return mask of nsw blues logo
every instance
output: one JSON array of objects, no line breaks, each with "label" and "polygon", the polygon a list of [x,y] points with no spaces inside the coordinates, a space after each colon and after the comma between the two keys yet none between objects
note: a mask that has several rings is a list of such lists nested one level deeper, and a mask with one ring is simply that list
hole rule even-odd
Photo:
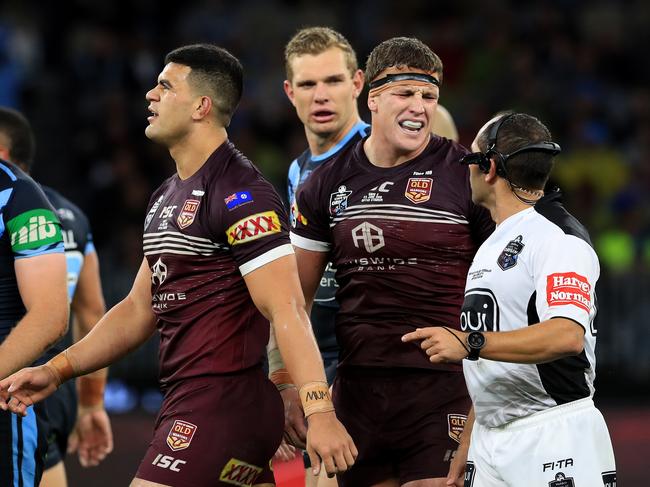
[{"label": "nsw blues logo", "polygon": [[497,259],[497,263],[501,269],[505,271],[513,267],[517,264],[519,255],[525,246],[522,242],[523,237],[520,235],[515,238],[516,239],[510,241],[506,246]]}]

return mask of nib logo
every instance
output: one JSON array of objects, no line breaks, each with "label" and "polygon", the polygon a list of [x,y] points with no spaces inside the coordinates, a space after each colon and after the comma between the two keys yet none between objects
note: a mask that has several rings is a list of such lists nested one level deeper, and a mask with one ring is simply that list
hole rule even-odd
[{"label": "nib logo", "polygon": [[35,249],[45,245],[54,244],[62,241],[61,231],[58,220],[52,211],[45,209],[36,209],[21,214],[11,220],[7,224],[7,228],[11,236],[11,245],[13,250],[16,251]]},{"label": "nib logo", "polygon": [[155,262],[152,268],[152,273],[151,282],[155,285],[157,280],[158,285],[161,285],[165,280],[167,276],[167,266],[162,262],[160,258]]}]

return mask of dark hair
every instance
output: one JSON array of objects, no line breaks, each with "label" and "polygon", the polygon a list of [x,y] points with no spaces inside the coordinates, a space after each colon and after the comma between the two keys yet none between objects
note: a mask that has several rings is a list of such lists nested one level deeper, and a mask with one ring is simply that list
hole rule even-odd
[{"label": "dark hair", "polygon": [[293,73],[291,62],[294,57],[306,55],[317,55],[322,53],[331,48],[339,48],[344,54],[347,67],[352,77],[358,68],[356,54],[347,39],[340,33],[328,27],[308,27],[300,30],[292,37],[285,47],[285,66],[287,78],[290,82],[293,78]]},{"label": "dark hair", "polygon": [[217,110],[218,119],[224,126],[228,126],[242,95],[243,87],[243,68],[239,60],[223,48],[209,44],[195,44],[180,47],[168,53],[165,58],[165,64],[172,62],[187,66],[192,69],[188,79],[193,88],[203,94],[210,97]]},{"label": "dark hair", "polygon": [[365,76],[368,83],[372,82],[381,72],[390,67],[405,68],[413,68],[432,73],[436,73],[440,81],[442,81],[443,65],[439,57],[427,46],[419,40],[414,38],[400,37],[395,37],[381,43],[372,50],[366,62]]},{"label": "dark hair", "polygon": [[[498,131],[495,149],[502,154],[509,154],[524,146],[541,142],[552,142],[552,136],[547,127],[536,117],[522,113],[515,113],[502,123]],[[509,180],[516,185],[528,189],[543,189],[553,168],[553,154],[537,151],[531,151],[515,155],[507,160],[505,165]],[[477,144],[480,150],[485,152],[488,143],[487,139],[491,129],[500,120],[498,119],[486,126],[477,139]],[[507,112],[502,117],[509,116]]]},{"label": "dark hair", "polygon": [[0,107],[0,134],[4,135],[8,139],[9,147],[9,155],[12,162],[24,168],[29,171],[33,162],[35,151],[35,138],[30,124],[26,118],[19,112],[13,109],[5,107]]}]

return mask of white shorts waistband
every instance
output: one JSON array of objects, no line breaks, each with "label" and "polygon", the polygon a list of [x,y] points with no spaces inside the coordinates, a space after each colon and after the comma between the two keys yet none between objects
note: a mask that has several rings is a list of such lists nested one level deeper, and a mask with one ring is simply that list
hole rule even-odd
[{"label": "white shorts waistband", "polygon": [[512,430],[531,427],[541,422],[545,422],[552,421],[553,418],[557,418],[584,410],[595,409],[593,401],[591,397],[581,399],[546,409],[521,418],[516,419],[502,426],[492,428],[486,427],[490,430]]}]

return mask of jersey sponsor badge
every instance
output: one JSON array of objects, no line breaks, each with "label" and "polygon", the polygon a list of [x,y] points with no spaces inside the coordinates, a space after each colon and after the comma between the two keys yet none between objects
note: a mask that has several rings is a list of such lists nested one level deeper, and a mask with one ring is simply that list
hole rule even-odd
[{"label": "jersey sponsor badge", "polygon": [[463,332],[480,331],[484,332],[499,331],[499,307],[495,295],[490,289],[484,288],[474,288],[466,291],[460,317],[460,327]]},{"label": "jersey sponsor badge", "polygon": [[548,305],[553,306],[574,305],[589,313],[591,306],[591,286],[588,281],[587,278],[574,272],[569,272],[565,273],[555,273],[547,276],[547,284],[546,288]]},{"label": "jersey sponsor badge", "polygon": [[191,423],[181,420],[175,420],[167,436],[166,441],[171,450],[176,451],[182,450],[188,448],[197,429],[197,426]]},{"label": "jersey sponsor badge", "polygon": [[276,212],[272,210],[265,212],[254,214],[240,220],[227,229],[226,232],[228,243],[233,246],[249,242],[281,231],[281,226],[279,218]]},{"label": "jersey sponsor badge", "polygon": [[448,424],[448,431],[449,437],[456,441],[456,442],[460,443],[460,438],[467,420],[467,416],[462,414],[447,414]]},{"label": "jersey sponsor badge", "polygon": [[348,201],[348,197],[351,195],[352,191],[347,189],[346,185],[340,185],[336,193],[330,193],[330,202],[329,211],[332,216],[336,216],[338,215],[347,208]]},{"label": "jersey sponsor badge", "polygon": [[432,178],[423,178],[418,177],[409,179],[406,186],[405,195],[407,199],[416,204],[420,204],[429,200],[431,195],[433,180]]},{"label": "jersey sponsor badge", "polygon": [[192,224],[195,218],[198,209],[200,204],[200,200],[192,199],[187,199],[184,203],[180,213],[177,219],[177,223],[180,229],[184,229]]},{"label": "jersey sponsor badge", "polygon": [[517,265],[518,258],[519,255],[525,246],[522,242],[523,238],[521,234],[514,239],[510,241],[506,246],[497,259],[497,263],[502,270],[507,270]]},{"label": "jersey sponsor badge", "polygon": [[610,471],[601,473],[604,487],[616,487],[617,483],[617,476],[616,471]]},{"label": "jersey sponsor badge", "polygon": [[306,217],[300,212],[296,201],[295,200],[291,206],[291,210],[290,214],[291,220],[291,224],[293,228],[296,228],[298,223],[304,226],[308,226],[308,221]]},{"label": "jersey sponsor badge", "polygon": [[575,487],[574,481],[572,477],[568,477],[562,472],[558,472],[555,476],[555,480],[549,482],[549,487]]},{"label": "jersey sponsor badge", "polygon": [[37,208],[20,214],[7,222],[6,226],[11,239],[11,246],[13,251],[17,253],[27,250],[34,250],[46,246],[63,242],[60,225],[59,221],[53,211],[43,208]]},{"label": "jersey sponsor badge", "polygon": [[225,483],[243,487],[248,487],[252,486],[259,475],[262,471],[262,468],[245,462],[235,458],[231,458],[226,464],[222,470],[220,475],[219,480]]},{"label": "jersey sponsor badge", "polygon": [[252,196],[249,191],[240,191],[232,194],[225,198],[224,197],[224,202],[229,210],[231,210],[243,205],[254,201]]}]

